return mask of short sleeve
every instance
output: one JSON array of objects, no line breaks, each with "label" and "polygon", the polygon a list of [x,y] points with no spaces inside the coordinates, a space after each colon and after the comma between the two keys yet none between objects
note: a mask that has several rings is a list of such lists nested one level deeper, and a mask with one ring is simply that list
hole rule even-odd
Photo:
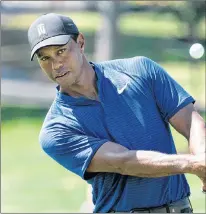
[{"label": "short sleeve", "polygon": [[107,139],[101,139],[86,135],[81,131],[75,127],[71,127],[65,124],[63,119],[61,122],[53,122],[43,127],[40,133],[39,138],[40,144],[43,150],[53,159],[68,170],[78,175],[85,180],[92,178],[96,174],[92,173],[87,173],[86,171],[93,157],[97,151],[104,143],[108,141]]},{"label": "short sleeve", "polygon": [[161,114],[164,120],[167,121],[181,109],[190,103],[194,103],[195,101],[193,97],[179,84],[157,63],[148,58],[144,57],[143,62],[146,69],[146,74],[154,97]]}]

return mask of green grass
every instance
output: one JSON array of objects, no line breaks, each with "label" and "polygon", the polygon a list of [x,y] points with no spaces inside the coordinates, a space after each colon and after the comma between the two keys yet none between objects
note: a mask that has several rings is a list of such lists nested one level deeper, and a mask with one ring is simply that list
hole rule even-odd
[{"label": "green grass", "polygon": [[2,122],[2,193],[2,212],[18,212],[22,213],[39,212],[78,212],[80,205],[84,201],[86,194],[86,183],[76,176],[57,164],[42,151],[38,143],[38,135],[42,121],[42,119],[28,119],[18,119],[11,121]]},{"label": "green grass", "polygon": [[[120,18],[120,22],[119,23],[121,31],[125,33],[126,34],[138,35],[142,35],[152,37],[172,37],[177,35],[182,36],[183,36],[183,32],[179,31],[180,29],[180,23],[176,21],[172,15],[163,15],[162,17],[153,13],[129,13],[131,14],[126,14],[121,16]],[[157,24],[154,23],[158,23],[158,28],[157,25]]]},{"label": "green grass", "polygon": [[[96,30],[98,25],[99,25],[100,19],[100,14],[96,13],[90,12],[85,13],[83,17],[82,14],[82,13],[71,12],[71,13],[60,12],[61,14],[66,15],[67,15],[73,19],[81,31],[86,32],[91,32]],[[11,19],[11,20],[4,25],[5,28],[20,29],[27,29],[33,21],[39,17],[39,16],[43,14],[40,13],[35,13],[37,14],[20,14],[15,16],[15,20],[12,16]]]},{"label": "green grass", "polygon": [[[39,212],[44,213],[49,212],[54,213],[67,212],[78,212],[81,204],[86,197],[87,184],[77,176],[66,170],[51,159],[41,150],[38,141],[38,135],[43,119],[42,117],[36,118],[21,117],[11,120],[3,120],[2,125],[2,146],[1,144],[2,152],[2,212],[37,213]],[[188,175],[188,179],[191,186],[192,196],[191,198],[195,212],[205,212],[205,196],[200,192],[201,185],[200,181],[196,176]],[[175,141],[177,145],[178,151],[185,151],[187,147],[187,141],[173,130]],[[5,112],[3,108],[3,114]]]},{"label": "green grass", "polygon": [[173,62],[174,63],[167,63],[163,62],[163,63],[160,62],[161,65],[179,84],[195,98],[197,104],[203,107],[205,107],[205,64],[204,62],[196,63],[181,62],[177,63]]},{"label": "green grass", "polygon": [[196,175],[186,174],[187,178],[190,185],[191,193],[191,197],[190,197],[193,208],[194,209],[194,213],[206,213],[206,196],[201,191],[201,184],[202,186],[200,179],[195,176]]}]

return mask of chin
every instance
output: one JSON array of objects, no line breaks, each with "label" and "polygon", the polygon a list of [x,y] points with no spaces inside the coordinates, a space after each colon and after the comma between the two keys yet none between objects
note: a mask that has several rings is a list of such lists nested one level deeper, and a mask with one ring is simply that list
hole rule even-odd
[{"label": "chin", "polygon": [[58,83],[58,84],[64,88],[66,88],[70,87],[75,84],[75,81],[73,80],[68,80],[66,79],[62,81]]}]

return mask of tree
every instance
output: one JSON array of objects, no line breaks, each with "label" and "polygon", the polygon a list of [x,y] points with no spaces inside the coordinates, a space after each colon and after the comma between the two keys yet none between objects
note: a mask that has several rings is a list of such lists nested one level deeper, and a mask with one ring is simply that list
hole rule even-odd
[{"label": "tree", "polygon": [[118,24],[118,20],[120,13],[120,2],[118,1],[101,1],[103,2],[98,2],[98,8],[101,15],[101,22],[99,28],[96,33],[95,42],[95,60],[97,61],[101,61],[105,60],[114,59],[115,56],[118,50],[118,41],[119,35]]},{"label": "tree", "polygon": [[180,21],[186,24],[187,28],[187,38],[186,38],[189,42],[193,42],[197,40],[198,39],[197,28],[198,25],[201,20],[205,15],[206,7],[206,1],[185,1],[181,7],[171,6],[169,8],[170,12],[174,14]]}]

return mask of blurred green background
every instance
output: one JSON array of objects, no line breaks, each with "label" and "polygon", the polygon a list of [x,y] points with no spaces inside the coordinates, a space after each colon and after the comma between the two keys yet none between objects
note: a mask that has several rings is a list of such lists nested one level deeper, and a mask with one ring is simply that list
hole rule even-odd
[{"label": "blurred green background", "polygon": [[[6,102],[2,102],[1,113],[2,126],[1,130],[2,154],[1,160],[2,174],[2,185],[1,196],[2,203],[1,212],[30,213],[48,213],[79,212],[82,204],[86,199],[88,185],[78,177],[57,164],[44,153],[41,149],[38,142],[38,136],[43,120],[48,108],[44,106],[36,108],[35,105],[25,105],[22,97],[22,103],[17,104]],[[118,23],[119,33],[119,51],[116,53],[115,58],[131,57],[139,55],[147,56],[161,64],[170,74],[176,80],[197,100],[196,104],[199,111],[205,119],[205,58],[193,61],[189,55],[189,49],[191,42],[187,40],[187,34],[185,28],[185,22],[176,17],[173,13],[158,13],[153,11],[145,12],[137,12],[126,13],[121,16]],[[69,16],[74,20],[86,37],[86,53],[89,59],[94,60],[95,34],[100,24],[101,16],[99,12],[67,12],[59,10],[59,13],[65,14]],[[28,26],[42,13],[18,13],[14,15],[8,14],[4,14],[5,23],[3,25],[3,32],[10,32],[10,36],[17,39],[20,31],[25,39]],[[191,199],[193,206],[195,212],[205,212],[205,195],[201,193],[201,181],[195,176],[187,175],[192,194]],[[205,16],[202,16],[196,24],[196,37],[192,42],[200,42],[205,44]],[[177,148],[179,152],[184,153],[188,151],[186,140],[173,129],[172,130]],[[35,71],[37,78],[41,75],[40,70],[31,69],[33,75]],[[9,61],[5,60],[3,65],[10,65],[16,61]],[[9,44],[9,38],[3,34],[3,40]],[[31,62],[25,60],[25,62],[17,63],[26,65]],[[136,4],[141,6],[145,4],[144,2],[136,2]],[[3,53],[3,58],[8,59],[8,55]],[[15,69],[10,77],[15,73]],[[25,55],[24,58],[30,58]]]}]

